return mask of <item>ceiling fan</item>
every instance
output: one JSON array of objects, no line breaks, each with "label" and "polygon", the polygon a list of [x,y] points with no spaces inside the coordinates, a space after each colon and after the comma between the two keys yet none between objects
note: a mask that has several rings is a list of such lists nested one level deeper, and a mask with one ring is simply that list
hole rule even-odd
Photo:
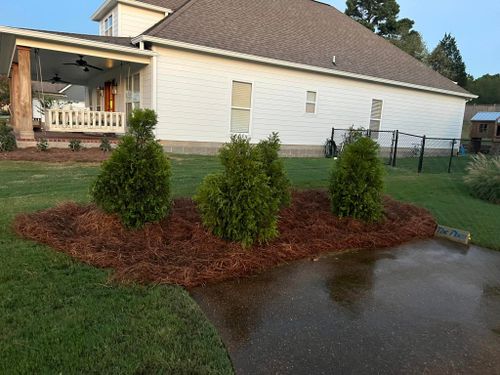
[{"label": "ceiling fan", "polygon": [[59,75],[60,74],[55,74],[55,76],[49,81],[53,84],[57,84],[59,83],[66,84],[70,84],[70,82],[65,81],[60,78]]},{"label": "ceiling fan", "polygon": [[77,66],[83,68],[84,73],[85,72],[89,72],[91,68],[92,69],[103,71],[103,69],[96,66],[90,64],[85,60],[83,55],[77,55],[80,57],[75,62],[71,63],[65,63],[62,65],[71,66]]}]

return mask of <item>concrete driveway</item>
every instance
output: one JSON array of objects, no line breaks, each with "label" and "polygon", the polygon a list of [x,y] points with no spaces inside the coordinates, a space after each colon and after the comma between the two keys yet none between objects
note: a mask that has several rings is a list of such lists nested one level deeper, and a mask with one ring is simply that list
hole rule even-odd
[{"label": "concrete driveway", "polygon": [[308,260],[291,264],[252,278],[228,282],[194,290],[192,294],[218,329],[230,353],[237,373],[242,374],[393,374],[409,373],[454,374],[500,374],[500,253],[475,247],[467,248],[446,242],[431,240],[404,245],[396,249],[375,251],[363,251],[327,256],[316,262]]}]

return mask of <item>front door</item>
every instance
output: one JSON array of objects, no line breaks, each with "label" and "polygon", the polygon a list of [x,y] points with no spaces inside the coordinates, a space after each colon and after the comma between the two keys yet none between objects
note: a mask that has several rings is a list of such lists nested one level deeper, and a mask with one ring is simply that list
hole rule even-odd
[{"label": "front door", "polygon": [[104,99],[105,103],[104,104],[106,113],[107,112],[115,112],[115,95],[113,92],[113,83],[111,82],[107,82],[105,83],[104,92]]}]

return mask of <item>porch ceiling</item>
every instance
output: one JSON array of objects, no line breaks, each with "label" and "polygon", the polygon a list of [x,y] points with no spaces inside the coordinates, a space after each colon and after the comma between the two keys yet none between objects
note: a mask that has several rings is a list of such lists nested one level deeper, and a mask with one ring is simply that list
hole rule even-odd
[{"label": "porch ceiling", "polygon": [[134,69],[143,65],[137,63],[123,62],[118,60],[112,59],[89,56],[84,56],[84,60],[90,65],[103,69],[102,71],[90,67],[88,72],[84,71],[83,67],[72,65],[63,65],[66,63],[73,63],[81,57],[77,54],[40,49],[31,49],[31,77],[33,81],[40,81],[40,66],[41,70],[42,81],[49,82],[57,74],[60,79],[74,85],[86,86],[90,80],[94,79],[110,70],[121,67],[126,71],[129,68]]}]

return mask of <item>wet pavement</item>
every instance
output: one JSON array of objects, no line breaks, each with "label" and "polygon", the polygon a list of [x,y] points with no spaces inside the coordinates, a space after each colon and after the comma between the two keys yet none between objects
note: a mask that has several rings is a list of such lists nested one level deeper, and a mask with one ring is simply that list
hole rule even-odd
[{"label": "wet pavement", "polygon": [[403,373],[460,374],[500,374],[500,253],[475,247],[467,248],[442,241],[429,240],[405,245],[396,249],[354,252],[327,256],[316,262],[308,260],[291,264],[251,278],[227,282],[193,290],[192,295],[218,329],[228,349],[237,374],[399,374]]}]

